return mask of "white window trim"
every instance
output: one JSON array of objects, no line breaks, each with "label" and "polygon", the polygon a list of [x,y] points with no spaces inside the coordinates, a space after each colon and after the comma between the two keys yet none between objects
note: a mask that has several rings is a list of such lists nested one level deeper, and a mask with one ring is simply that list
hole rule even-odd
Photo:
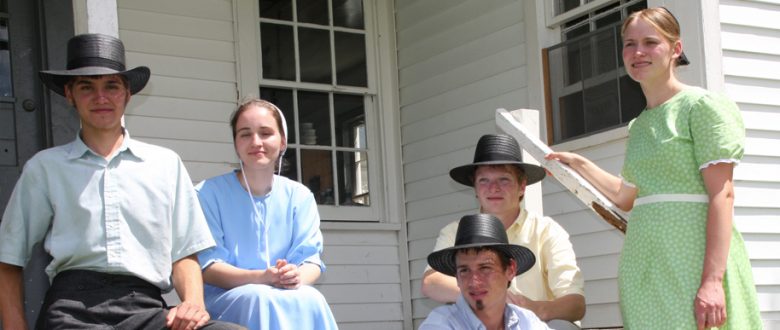
[{"label": "white window trim", "polygon": [[[403,186],[400,141],[400,116],[398,110],[398,89],[394,34],[393,7],[392,0],[364,1],[366,33],[368,86],[366,93],[379,95],[371,98],[366,102],[366,115],[368,148],[371,201],[371,207],[338,207],[326,205],[319,205],[320,216],[323,220],[374,221],[389,223],[403,223]],[[258,95],[261,82],[259,56],[259,29],[256,25],[258,21],[258,1],[248,0],[233,0],[235,23],[234,27],[235,41],[238,99],[248,95]],[[302,84],[295,84],[298,88]]]}]

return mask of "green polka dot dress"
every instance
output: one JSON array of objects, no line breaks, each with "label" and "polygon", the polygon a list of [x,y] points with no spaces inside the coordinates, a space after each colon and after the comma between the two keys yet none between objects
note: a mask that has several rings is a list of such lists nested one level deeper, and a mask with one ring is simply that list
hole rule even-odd
[{"label": "green polka dot dress", "polygon": [[[629,138],[622,176],[625,181],[638,187],[638,196],[629,221],[619,268],[619,281],[622,316],[626,329],[696,329],[693,302],[700,284],[706,237],[707,193],[699,170],[707,165],[719,162],[738,162],[744,151],[744,127],[737,105],[726,98],[698,88],[687,88],[660,106],[645,110],[629,124]],[[753,283],[751,266],[740,234],[733,226],[728,260],[724,280],[727,310],[727,322],[721,329],[758,329],[762,327]]]}]

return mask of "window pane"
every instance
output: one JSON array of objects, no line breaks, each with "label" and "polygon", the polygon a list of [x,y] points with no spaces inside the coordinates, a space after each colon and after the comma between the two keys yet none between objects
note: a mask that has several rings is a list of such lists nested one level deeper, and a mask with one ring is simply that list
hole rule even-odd
[{"label": "window pane", "polygon": [[291,0],[259,0],[259,5],[260,17],[267,18],[291,21],[292,19],[292,4]]},{"label": "window pane", "polygon": [[0,19],[0,96],[13,96],[10,56],[8,29],[8,22],[4,19]]},{"label": "window pane", "polygon": [[302,183],[306,185],[312,192],[318,204],[335,205],[332,165],[332,160],[331,151],[325,150],[311,150],[301,149]]},{"label": "window pane", "polygon": [[301,143],[307,145],[318,145],[331,146],[330,122],[329,109],[329,101],[327,93],[299,91],[298,95],[299,115]]},{"label": "window pane", "polygon": [[584,94],[584,99],[585,103],[583,108],[585,112],[584,119],[585,132],[594,132],[619,124],[620,117],[617,89],[618,91],[617,80],[608,80],[610,81],[593,86],[586,87]]},{"label": "window pane", "polygon": [[341,147],[360,148],[366,148],[365,125],[365,112],[362,96],[348,95],[342,95],[336,94],[334,97],[334,114],[336,127],[335,131],[337,135],[336,145]]},{"label": "window pane", "polygon": [[595,51],[595,72],[597,75],[610,72],[614,73],[618,66],[617,62],[618,46],[618,42],[619,40],[616,35],[617,27],[611,28],[603,29],[590,39],[596,44]]},{"label": "window pane", "polygon": [[297,16],[297,20],[300,22],[324,25],[329,26],[327,0],[296,0]]},{"label": "window pane", "polygon": [[339,204],[343,205],[364,206],[370,205],[368,170],[368,160],[366,152],[337,152],[338,158],[338,167],[341,171],[339,178],[339,189],[340,195]]},{"label": "window pane", "polygon": [[647,8],[647,1],[641,1],[637,3],[629,6],[628,6],[626,11],[628,16],[629,15],[636,11]]},{"label": "window pane", "polygon": [[300,58],[301,81],[306,82],[331,84],[331,60],[330,39],[328,30],[301,27],[298,30]]},{"label": "window pane", "polygon": [[620,88],[619,93],[621,100],[621,123],[627,123],[634,118],[637,117],[646,106],[646,100],[639,84],[627,75],[623,75],[620,79]]},{"label": "window pane", "polygon": [[585,133],[582,92],[577,92],[572,94],[561,97],[559,101],[560,117],[558,124],[560,133],[560,140],[564,140],[576,136],[580,135]]},{"label": "window pane", "polygon": [[288,138],[287,143],[296,143],[296,131],[294,116],[293,96],[292,91],[287,89],[265,88],[260,88],[260,94],[261,98],[275,104],[282,112],[284,114],[288,132],[287,131]]},{"label": "window pane", "polygon": [[296,148],[288,148],[284,154],[281,171],[281,175],[295,181],[298,181],[297,163]]},{"label": "window pane", "polygon": [[365,38],[363,34],[339,32],[334,32],[335,42],[336,63],[337,77],[337,84],[340,85],[367,87],[366,57],[365,44]]},{"label": "window pane", "polygon": [[333,6],[333,25],[343,27],[358,29],[364,29],[363,11],[362,0],[343,0],[341,1],[334,1]]},{"label": "window pane", "polygon": [[292,27],[283,25],[267,23],[260,23],[261,37],[262,76],[267,79],[277,79],[282,80],[295,81],[295,63],[293,34]]},{"label": "window pane", "polygon": [[580,4],[580,0],[558,0],[554,3],[556,4],[555,9],[555,15],[559,15],[564,13],[579,6]]}]

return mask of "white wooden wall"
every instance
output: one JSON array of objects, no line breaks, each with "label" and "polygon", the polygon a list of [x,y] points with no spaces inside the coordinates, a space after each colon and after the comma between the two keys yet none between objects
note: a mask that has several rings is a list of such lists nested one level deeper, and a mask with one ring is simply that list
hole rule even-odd
[{"label": "white wooden wall", "polygon": [[[236,106],[238,86],[236,70],[235,3],[242,0],[118,0],[119,34],[127,49],[127,60],[130,67],[145,65],[150,67],[152,76],[146,88],[132,99],[126,117],[126,125],[134,138],[173,149],[180,155],[195,182],[229,171],[236,160],[233,149],[228,117]],[[404,325],[404,308],[403,293],[409,279],[401,263],[399,239],[401,223],[348,224],[323,222],[322,226],[325,243],[323,259],[328,268],[316,286],[326,297],[341,329],[402,329]]]},{"label": "white wooden wall", "polygon": [[527,107],[527,75],[523,1],[510,0],[470,1],[408,1],[396,1],[396,14],[402,139],[410,270],[412,281],[412,311],[416,327],[437,304],[423,297],[420,291],[420,280],[426,263],[425,258],[432,250],[439,231],[447,223],[460,219],[461,215],[477,212],[477,206],[473,191],[452,181],[447,174],[451,168],[472,161],[474,146],[481,135],[495,132],[494,113],[497,108],[515,109]]},{"label": "white wooden wall", "polygon": [[723,51],[723,69],[726,93],[739,104],[745,122],[747,139],[745,158],[735,171],[735,201],[736,225],[742,233],[750,256],[757,288],[759,304],[766,329],[780,329],[780,95],[778,91],[780,85],[780,50],[780,1],[746,1],[724,0],[720,2],[721,40]]},{"label": "white wooden wall", "polygon": [[126,47],[128,66],[147,65],[153,74],[146,88],[132,98],[126,117],[126,123],[131,136],[175,150],[182,157],[194,182],[229,170],[228,163],[235,161],[228,121],[229,115],[236,105],[237,96],[233,14],[233,7],[230,0],[190,0],[186,1],[118,0],[119,35]]}]

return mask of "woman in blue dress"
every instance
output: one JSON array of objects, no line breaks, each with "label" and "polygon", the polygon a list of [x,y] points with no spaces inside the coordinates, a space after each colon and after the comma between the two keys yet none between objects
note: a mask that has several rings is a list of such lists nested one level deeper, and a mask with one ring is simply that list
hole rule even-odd
[{"label": "woman in blue dress", "polygon": [[205,180],[196,187],[201,205],[217,246],[199,254],[205,285],[204,295],[207,307],[213,318],[238,323],[252,329],[338,329],[326,300],[312,285],[326,268],[320,257],[323,245],[322,235],[319,229],[320,220],[313,194],[304,185],[275,174],[287,145],[286,125],[282,112],[272,103],[257,98],[241,103],[231,117],[231,125],[235,149],[239,157],[241,169]]}]

